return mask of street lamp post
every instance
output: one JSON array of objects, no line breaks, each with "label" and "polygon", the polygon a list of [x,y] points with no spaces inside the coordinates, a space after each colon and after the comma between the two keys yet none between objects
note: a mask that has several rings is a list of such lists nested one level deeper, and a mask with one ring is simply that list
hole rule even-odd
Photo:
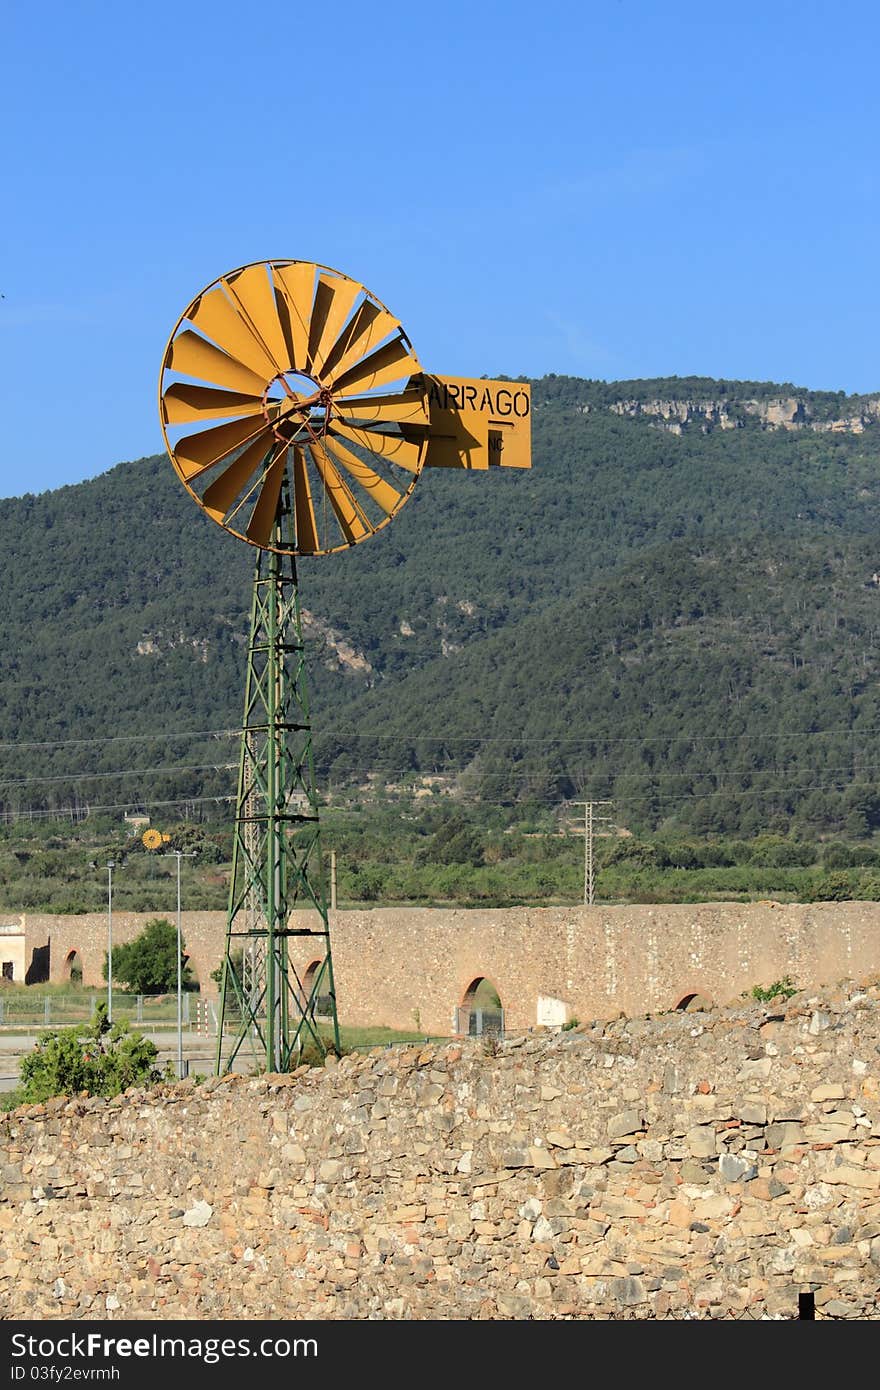
[{"label": "street lamp post", "polygon": [[177,1073],[179,1080],[183,1075],[182,1026],[182,945],[181,922],[181,858],[186,857],[196,857],[196,852],[186,853],[180,850],[171,851],[177,862]]},{"label": "street lamp post", "polygon": [[108,1023],[112,1023],[112,872],[116,862],[109,860],[106,865],[108,873],[108,949],[107,953],[108,1001],[107,1009]]}]

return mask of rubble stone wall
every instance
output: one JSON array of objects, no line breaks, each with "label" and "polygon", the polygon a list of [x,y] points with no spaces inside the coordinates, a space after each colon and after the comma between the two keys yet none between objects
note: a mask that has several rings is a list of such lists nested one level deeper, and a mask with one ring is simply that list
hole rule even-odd
[{"label": "rubble stone wall", "polygon": [[813,1296],[817,1319],[877,1319],[880,1311],[880,987],[875,980],[772,1001],[617,1020],[483,1046],[476,1041],[374,1051],[285,1076],[231,1077],[134,1091],[113,1100],[66,1098],[20,1109],[4,1119],[0,1201],[0,1309],[2,1318],[645,1319],[797,1318],[800,1294]]}]

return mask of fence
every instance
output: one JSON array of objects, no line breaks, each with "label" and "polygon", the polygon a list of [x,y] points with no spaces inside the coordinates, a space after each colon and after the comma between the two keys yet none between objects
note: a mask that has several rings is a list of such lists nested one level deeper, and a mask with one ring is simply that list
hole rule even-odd
[{"label": "fence", "polygon": [[456,1012],[456,1034],[475,1037],[492,1036],[500,1038],[504,1037],[504,1009],[458,1008]]},{"label": "fence", "polygon": [[314,1013],[315,1018],[324,1021],[330,1021],[333,1017],[333,997],[329,994],[315,996]]},{"label": "fence", "polygon": [[[31,987],[25,990],[0,990],[0,1027],[12,1028],[31,1027],[61,1027],[89,1021],[97,1003],[107,1003],[107,992],[76,991],[50,992]],[[114,991],[112,997],[113,1021],[126,1021],[133,1025],[177,1024],[177,994],[154,995],[135,995],[121,991]],[[181,999],[182,1026],[190,1027],[196,1010],[190,992],[184,992]]]}]

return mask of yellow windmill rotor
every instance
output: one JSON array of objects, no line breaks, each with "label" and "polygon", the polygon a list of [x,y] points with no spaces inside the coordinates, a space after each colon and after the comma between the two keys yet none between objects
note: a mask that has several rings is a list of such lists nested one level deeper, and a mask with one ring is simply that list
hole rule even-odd
[{"label": "yellow windmill rotor", "polygon": [[145,831],[142,836],[142,842],[146,849],[150,851],[154,851],[162,846],[163,840],[162,834],[156,828],[150,828]]},{"label": "yellow windmill rotor", "polygon": [[[398,320],[362,284],[315,262],[279,261],[249,264],[217,279],[189,304],[169,337],[160,378],[160,416],[167,449],[178,476],[206,513],[226,530],[256,546],[306,555],[329,553],[360,542],[387,524],[408,498],[425,461],[430,423],[427,390],[418,360]],[[275,533],[275,518],[285,479],[293,502],[294,536],[282,539]]]}]

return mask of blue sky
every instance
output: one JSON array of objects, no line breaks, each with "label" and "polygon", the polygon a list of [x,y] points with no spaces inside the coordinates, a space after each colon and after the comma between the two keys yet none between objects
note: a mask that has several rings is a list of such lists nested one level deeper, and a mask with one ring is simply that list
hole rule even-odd
[{"label": "blue sky", "polygon": [[468,375],[565,373],[606,379],[689,374],[786,381],[823,390],[880,391],[878,80],[879,10],[869,3],[651,3],[641,0],[532,5],[450,1],[441,6],[338,3],[308,10],[226,2],[131,5],[11,1],[4,6],[0,75],[3,213],[0,225],[0,362],[5,428],[0,454],[0,496],[39,492],[97,475],[118,462],[162,451],[155,386],[165,342],[181,311],[203,286],[242,263],[278,257],[320,261],[362,282],[400,317],[426,369]]}]

